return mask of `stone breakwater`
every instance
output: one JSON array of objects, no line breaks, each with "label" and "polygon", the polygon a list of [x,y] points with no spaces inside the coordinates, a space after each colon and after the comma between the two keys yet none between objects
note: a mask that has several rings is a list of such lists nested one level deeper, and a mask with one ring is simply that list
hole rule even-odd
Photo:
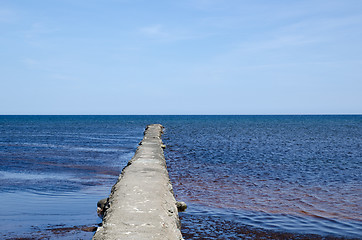
[{"label": "stone breakwater", "polygon": [[117,182],[112,188],[111,193],[105,206],[102,226],[98,228],[93,238],[94,240],[127,239],[182,239],[176,201],[173,194],[172,186],[170,182],[163,151],[164,146],[162,143],[161,136],[163,127],[159,124],[152,124],[147,127],[144,133],[144,137],[134,156],[123,170],[119,177]]}]

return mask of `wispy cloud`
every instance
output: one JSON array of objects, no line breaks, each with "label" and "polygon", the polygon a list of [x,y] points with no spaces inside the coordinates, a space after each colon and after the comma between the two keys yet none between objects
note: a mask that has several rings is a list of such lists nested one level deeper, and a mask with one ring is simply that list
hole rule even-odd
[{"label": "wispy cloud", "polygon": [[202,38],[206,36],[205,34],[195,33],[194,29],[188,28],[180,28],[168,26],[160,24],[152,24],[154,25],[144,26],[146,27],[141,27],[138,32],[144,36],[155,40],[169,42],[187,40],[197,39]]},{"label": "wispy cloud", "polygon": [[21,61],[27,68],[31,68],[31,69],[39,67],[43,64],[39,63],[41,62],[37,60],[32,58],[26,58],[28,57],[21,59]]},{"label": "wispy cloud", "polygon": [[[193,8],[204,11],[212,11],[216,10],[218,11],[223,10],[230,9],[230,4],[225,3],[225,1],[221,0],[187,0],[185,1],[181,1],[182,3],[187,5]],[[230,1],[231,3],[233,2],[231,1]]]},{"label": "wispy cloud", "polygon": [[153,25],[145,27],[140,29],[140,32],[146,35],[151,36],[158,36],[156,37],[163,36],[167,36],[167,34],[162,30],[162,26],[159,24],[155,24],[157,25]]},{"label": "wispy cloud", "polygon": [[138,31],[144,36],[155,40],[164,41],[175,41],[180,40],[187,39],[186,35],[183,34],[179,32],[175,31],[175,29],[166,29],[166,27],[160,24],[154,24],[144,27],[143,27]]},{"label": "wispy cloud", "polygon": [[30,25],[29,29],[25,31],[25,37],[28,38],[34,38],[38,37],[42,35],[46,35],[55,33],[59,30],[54,27],[54,26],[52,27],[40,22],[35,22]]},{"label": "wispy cloud", "polygon": [[362,16],[353,16],[340,17],[328,18],[313,18],[301,20],[284,26],[284,27],[280,28],[280,31],[289,32],[303,32],[307,33],[311,35],[319,35],[324,34],[330,31],[334,34],[336,30],[345,30],[346,27],[360,27],[362,23]]},{"label": "wispy cloud", "polygon": [[311,38],[301,35],[282,35],[284,36],[280,36],[264,40],[256,41],[251,41],[243,43],[240,44],[237,49],[237,52],[257,52],[261,51],[274,50],[292,48],[301,47],[309,45],[316,44],[322,42],[322,39],[315,38]]},{"label": "wispy cloud", "polygon": [[15,21],[17,19],[17,15],[16,12],[10,9],[6,8],[0,8],[0,22],[6,23],[10,23]]},{"label": "wispy cloud", "polygon": [[237,54],[266,51],[281,50],[287,51],[301,49],[304,47],[317,47],[327,43],[339,41],[340,38],[345,38],[344,32],[350,27],[349,31],[354,28],[356,29],[355,35],[359,27],[362,23],[362,16],[347,16],[349,17],[323,18],[305,19],[302,21],[286,24],[271,31],[265,32],[259,35],[252,36],[245,40],[240,41],[232,51],[233,55]]},{"label": "wispy cloud", "polygon": [[54,74],[50,76],[50,80],[51,79],[62,81],[77,82],[80,80],[76,77],[70,75],[58,74]]}]

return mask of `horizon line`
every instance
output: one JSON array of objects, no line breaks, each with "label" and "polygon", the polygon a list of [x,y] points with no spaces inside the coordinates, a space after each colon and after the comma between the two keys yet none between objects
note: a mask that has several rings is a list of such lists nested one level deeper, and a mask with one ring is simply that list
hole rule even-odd
[{"label": "horizon line", "polygon": [[362,115],[362,113],[273,113],[271,114],[0,114],[0,116],[314,116],[335,115]]}]

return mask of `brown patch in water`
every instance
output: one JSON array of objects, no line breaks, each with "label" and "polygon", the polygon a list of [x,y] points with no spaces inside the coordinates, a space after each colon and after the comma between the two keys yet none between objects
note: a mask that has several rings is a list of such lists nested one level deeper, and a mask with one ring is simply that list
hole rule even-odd
[{"label": "brown patch in water", "polygon": [[49,228],[45,230],[51,231],[53,234],[62,235],[68,233],[72,231],[78,231],[91,232],[95,232],[97,229],[98,228],[94,226],[88,227],[90,226],[75,226],[71,227],[65,227]]},{"label": "brown patch in water", "polygon": [[[318,189],[314,192],[307,186],[296,187],[291,183],[279,180],[277,182],[270,180],[270,184],[265,184],[269,181],[262,179],[254,182],[246,177],[234,180],[228,180],[228,175],[212,179],[198,178],[194,176],[187,176],[181,179],[174,175],[175,180],[173,186],[176,195],[185,201],[199,203],[218,208],[241,209],[269,213],[273,213],[286,214],[300,216],[309,216],[321,219],[328,219],[353,220],[360,221],[360,215],[358,210],[361,206],[357,202],[358,196],[353,196],[350,194],[344,194],[333,192],[329,190],[322,191]],[[356,186],[356,193],[360,189]]]},{"label": "brown patch in water", "polygon": [[[87,226],[83,225],[79,226],[65,227],[65,225],[62,224],[58,225],[51,225],[47,227],[49,228],[43,229],[35,228],[38,230],[31,233],[25,235],[25,234],[20,235],[13,237],[9,236],[8,238],[6,235],[0,236],[0,238],[3,237],[8,240],[34,240],[53,239],[56,235],[60,237],[61,239],[83,239],[83,237],[82,232],[94,232],[96,231],[98,227],[96,226]],[[101,224],[97,225],[100,226]],[[81,238],[78,237],[82,236]]]},{"label": "brown patch in water", "polygon": [[92,166],[74,165],[66,165],[57,163],[47,162],[38,162],[38,164],[44,165],[61,167],[66,168],[75,169],[88,170],[96,172],[98,174],[108,175],[117,176],[121,173],[117,170],[112,169],[105,166],[99,167],[101,166]]},{"label": "brown patch in water", "polygon": [[245,239],[278,239],[287,240],[291,239],[306,240],[327,240],[358,239],[356,238],[349,238],[329,236],[324,236],[313,234],[302,234],[287,232],[280,232],[244,226],[231,221],[211,218],[213,217],[200,218],[193,216],[187,216],[188,220],[184,222],[181,216],[181,230],[182,234],[185,239],[226,239],[230,240]]}]

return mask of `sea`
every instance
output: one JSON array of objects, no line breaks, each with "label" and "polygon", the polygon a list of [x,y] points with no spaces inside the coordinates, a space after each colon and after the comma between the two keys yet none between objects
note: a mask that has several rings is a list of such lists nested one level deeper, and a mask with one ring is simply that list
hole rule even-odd
[{"label": "sea", "polygon": [[176,200],[188,203],[187,211],[180,213],[181,231],[185,239],[362,239],[362,115],[259,115],[169,116],[12,116],[0,115],[0,239],[91,239],[101,220],[96,213],[97,201],[108,196],[120,173],[134,154],[143,136],[143,131],[148,124],[161,123],[165,128],[162,138],[166,146],[165,153],[166,161]]}]

